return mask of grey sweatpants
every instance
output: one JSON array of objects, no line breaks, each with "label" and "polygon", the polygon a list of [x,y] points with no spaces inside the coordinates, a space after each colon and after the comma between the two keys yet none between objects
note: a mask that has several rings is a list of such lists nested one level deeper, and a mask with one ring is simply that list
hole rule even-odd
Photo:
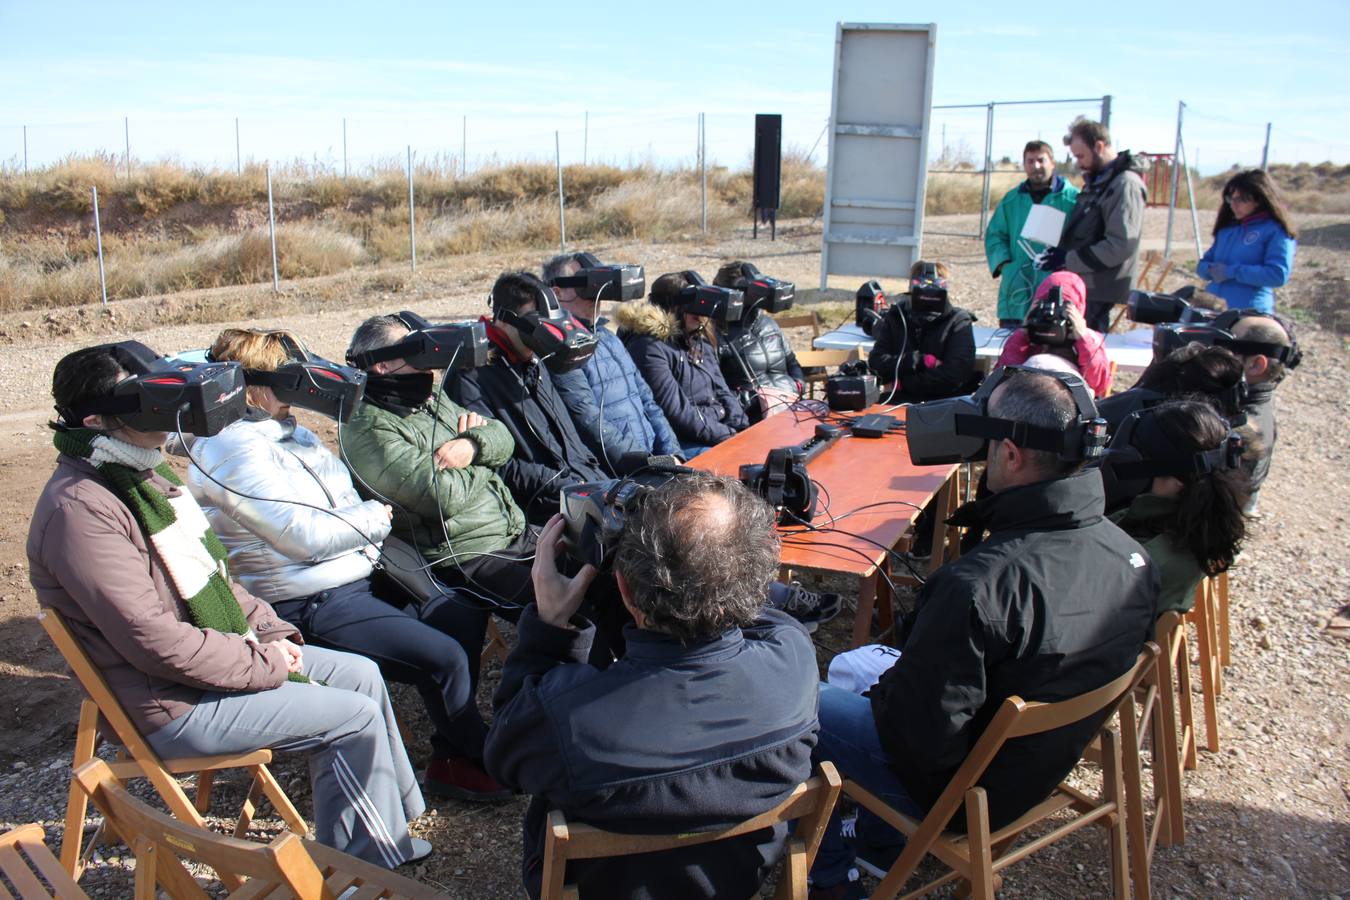
[{"label": "grey sweatpants", "polygon": [[307,645],[303,649],[304,673],[325,685],[287,682],[275,689],[251,693],[207,693],[193,709],[147,737],[153,749],[166,759],[197,755],[246,752],[263,748],[307,754],[314,798],[314,831],[319,842],[390,869],[409,859],[412,851],[406,822],[426,809],[397,727],[384,682],[375,663],[362,656]]}]

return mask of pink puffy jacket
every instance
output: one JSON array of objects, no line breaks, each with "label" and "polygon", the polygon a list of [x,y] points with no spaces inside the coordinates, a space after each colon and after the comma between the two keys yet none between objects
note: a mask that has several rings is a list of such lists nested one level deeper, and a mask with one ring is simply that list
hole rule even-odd
[{"label": "pink puffy jacket", "polygon": [[[1110,365],[1105,349],[1105,338],[1101,333],[1089,329],[1077,337],[1074,344],[1077,360],[1077,367],[1087,385],[1098,398],[1105,396],[1110,388]],[[1062,296],[1071,302],[1080,313],[1084,313],[1086,306],[1086,290],[1084,282],[1078,274],[1066,271],[1052,273],[1038,288],[1033,299],[1033,304],[1045,298],[1052,287],[1060,287]],[[1020,365],[1032,356],[1044,351],[1043,347],[1032,343],[1025,328],[1019,328],[1007,339],[996,366]]]}]

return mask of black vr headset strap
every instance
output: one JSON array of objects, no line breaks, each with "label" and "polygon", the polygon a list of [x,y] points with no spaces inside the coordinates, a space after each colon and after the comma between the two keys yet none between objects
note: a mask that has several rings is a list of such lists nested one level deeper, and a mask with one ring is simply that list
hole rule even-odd
[{"label": "black vr headset strap", "polygon": [[601,261],[591,253],[585,252],[579,252],[570,255],[571,261],[577,264],[579,268],[576,274],[568,276],[557,276],[548,280],[549,285],[555,287],[569,288],[584,287],[588,284],[589,278],[583,273],[588,269],[597,268],[602,265]]},{"label": "black vr headset strap", "polygon": [[[94,414],[115,416],[140,411],[140,394],[134,392],[93,400],[70,407],[56,407],[59,416],[71,428],[83,427],[83,418]],[[129,376],[117,382],[118,386],[128,381],[151,372],[160,367],[164,359],[140,341],[125,341],[107,345],[111,355]]]},{"label": "black vr headset strap", "polygon": [[430,326],[430,322],[414,312],[404,310],[388,316],[397,320],[407,328],[409,333],[397,342],[388,346],[354,354],[348,353],[345,357],[347,364],[363,370],[368,369],[378,363],[406,356],[409,351],[417,349],[419,342],[418,333]]},{"label": "black vr headset strap", "polygon": [[1031,425],[1022,422],[986,416],[956,414],[953,418],[956,435],[996,440],[1009,439],[1019,447],[1062,454],[1066,452],[1068,432]]}]

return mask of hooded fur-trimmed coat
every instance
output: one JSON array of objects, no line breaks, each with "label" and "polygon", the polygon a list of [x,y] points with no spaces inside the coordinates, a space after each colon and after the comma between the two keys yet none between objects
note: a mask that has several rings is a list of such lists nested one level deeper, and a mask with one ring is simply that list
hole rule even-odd
[{"label": "hooded fur-trimmed coat", "polygon": [[651,389],[655,401],[663,410],[683,449],[696,452],[714,445],[749,426],[749,421],[736,396],[727,384],[720,368],[717,352],[705,338],[697,338],[685,343],[675,315],[645,300],[631,300],[620,305],[615,312],[614,321],[635,365]]}]

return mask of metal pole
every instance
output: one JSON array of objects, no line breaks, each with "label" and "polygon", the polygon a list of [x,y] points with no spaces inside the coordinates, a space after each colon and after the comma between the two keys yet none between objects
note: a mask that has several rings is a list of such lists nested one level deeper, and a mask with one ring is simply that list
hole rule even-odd
[{"label": "metal pole", "polygon": [[127,176],[130,181],[131,175],[131,158],[129,140],[129,117],[124,117],[124,132],[126,152],[126,162]]},{"label": "metal pole", "polygon": [[343,159],[344,165],[343,171],[345,180],[348,176],[349,171],[348,164],[347,128],[347,121],[345,117],[342,120]]},{"label": "metal pole", "polygon": [[701,219],[702,231],[706,234],[708,230],[707,217],[707,184],[706,161],[706,114],[701,112],[699,120],[700,148],[699,156],[700,166],[701,190]]},{"label": "metal pole", "polygon": [[555,160],[557,172],[560,230],[560,252],[566,252],[565,207],[562,169],[561,165],[559,132],[555,130]]},{"label": "metal pole", "polygon": [[23,128],[23,145],[24,167],[24,171],[25,177],[28,173],[28,153],[27,130],[26,124]]},{"label": "metal pole", "polygon": [[273,285],[274,293],[279,293],[279,275],[276,245],[275,222],[272,183],[270,168],[270,160],[266,166],[266,180],[268,204],[269,230],[272,263]]},{"label": "metal pole", "polygon": [[990,102],[987,106],[986,128],[984,154],[984,166],[979,234],[980,238],[984,236],[988,219],[991,184],[992,149],[993,131],[994,103]]},{"label": "metal pole", "polygon": [[1261,169],[1267,169],[1271,135],[1272,123],[1268,122],[1266,126],[1265,139],[1261,160]]},{"label": "metal pole", "polygon": [[467,116],[462,116],[462,137],[461,160],[461,175],[467,174]]},{"label": "metal pole", "polygon": [[240,139],[240,129],[238,116],[235,119],[236,143],[237,175],[242,175],[242,163]]},{"label": "metal pole", "polygon": [[408,145],[407,155],[409,219],[410,223],[410,255],[412,272],[416,272],[415,210],[414,201],[414,186],[413,157],[411,146]]},{"label": "metal pole", "polygon": [[1185,164],[1185,146],[1183,141],[1181,146],[1183,165],[1185,169],[1187,189],[1193,228],[1193,234],[1196,251],[1196,259],[1200,260],[1202,253],[1200,242],[1200,228],[1196,206],[1194,190],[1190,167]]},{"label": "metal pole", "polygon": [[1112,100],[1112,95],[1103,95],[1101,102],[1101,124],[1109,130],[1110,123]]},{"label": "metal pole", "polygon": [[588,136],[589,112],[585,110],[584,117],[583,142],[583,166],[587,164],[588,154]]},{"label": "metal pole", "polygon": [[102,302],[105,308],[108,304],[103,248],[101,237],[101,226],[100,221],[97,188],[95,184],[92,188],[94,221],[96,230],[96,240],[99,268],[99,274]]},{"label": "metal pole", "polygon": [[1184,101],[1178,101],[1178,108],[1172,173],[1166,234],[1164,257],[1170,259],[1176,204],[1178,197],[1180,172],[1177,166],[1180,160],[1182,140],[1183,115],[1185,106]]}]

